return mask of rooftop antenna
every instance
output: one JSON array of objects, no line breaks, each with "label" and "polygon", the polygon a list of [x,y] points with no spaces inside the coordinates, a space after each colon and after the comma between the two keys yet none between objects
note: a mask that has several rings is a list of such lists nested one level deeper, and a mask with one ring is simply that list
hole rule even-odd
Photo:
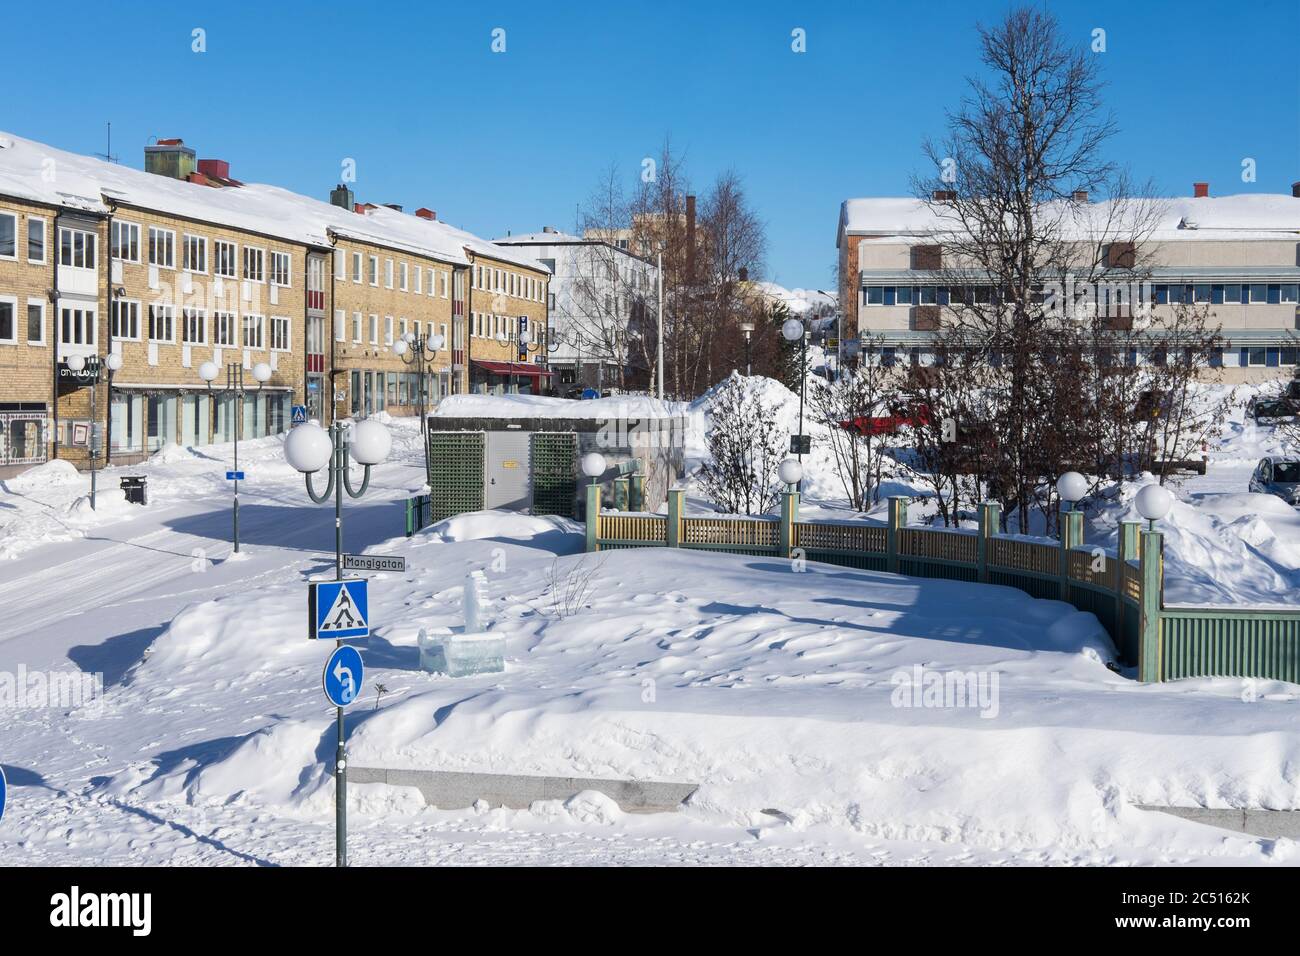
[{"label": "rooftop antenna", "polygon": [[106,149],[105,153],[94,154],[108,162],[117,163],[119,158],[111,152],[111,122],[106,124],[107,128]]}]

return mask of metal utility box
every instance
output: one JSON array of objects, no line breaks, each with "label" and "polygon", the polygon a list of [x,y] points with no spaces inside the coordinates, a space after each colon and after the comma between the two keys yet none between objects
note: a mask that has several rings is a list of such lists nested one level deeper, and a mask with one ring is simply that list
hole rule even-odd
[{"label": "metal utility box", "polygon": [[613,501],[613,481],[620,466],[635,461],[635,471],[644,475],[645,509],[654,511],[665,503],[667,490],[682,474],[685,462],[681,442],[668,440],[669,430],[649,427],[632,419],[630,423],[593,418],[507,418],[431,416],[428,420],[430,508],[430,522],[469,511],[498,508],[540,515],[582,516],[584,480],[580,481],[580,459],[593,450],[603,454],[610,469],[606,478],[608,500]]}]

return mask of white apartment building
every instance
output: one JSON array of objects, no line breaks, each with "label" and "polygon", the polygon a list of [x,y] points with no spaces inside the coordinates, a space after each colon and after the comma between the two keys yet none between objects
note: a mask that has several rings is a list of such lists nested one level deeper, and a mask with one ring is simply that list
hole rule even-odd
[{"label": "white apartment building", "polygon": [[[1300,341],[1300,182],[1290,194],[1245,194],[1211,198],[1207,183],[1196,183],[1191,197],[1158,200],[1155,225],[1138,245],[1138,260],[1152,263],[1141,296],[1157,311],[1183,302],[1207,305],[1225,343],[1211,361],[1222,368],[1225,382],[1248,382],[1294,375],[1297,367],[1297,345]],[[869,334],[882,339],[886,360],[927,364],[927,346],[946,307],[961,301],[958,295],[982,294],[977,274],[965,291],[935,284],[935,272],[951,275],[953,263],[942,261],[942,232],[951,228],[928,203],[912,198],[847,199],[841,206],[837,236],[842,287],[843,334],[850,338]],[[1076,194],[1084,222],[1104,222],[1107,215],[1104,203],[1088,204],[1087,194]]]},{"label": "white apartment building", "polygon": [[574,394],[588,387],[601,391],[644,378],[646,371],[635,343],[646,321],[654,321],[657,274],[655,263],[630,252],[626,243],[567,234],[547,225],[541,232],[508,236],[494,240],[498,245],[514,247],[551,270],[549,301],[550,338],[547,344],[549,365],[557,375],[554,387],[558,395]]}]

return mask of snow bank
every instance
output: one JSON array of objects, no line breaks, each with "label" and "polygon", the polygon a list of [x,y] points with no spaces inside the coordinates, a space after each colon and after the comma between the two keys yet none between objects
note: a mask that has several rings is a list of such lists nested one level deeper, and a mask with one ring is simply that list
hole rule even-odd
[{"label": "snow bank", "polygon": [[441,401],[433,414],[438,417],[534,418],[635,419],[666,418],[681,414],[685,407],[684,403],[661,401],[647,396],[626,395],[587,400],[578,400],[532,395],[492,395],[468,394],[448,396]]}]

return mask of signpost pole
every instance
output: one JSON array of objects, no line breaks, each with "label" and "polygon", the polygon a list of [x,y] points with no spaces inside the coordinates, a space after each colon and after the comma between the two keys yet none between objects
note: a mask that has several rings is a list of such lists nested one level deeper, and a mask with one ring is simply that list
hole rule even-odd
[{"label": "signpost pole", "polygon": [[240,433],[242,429],[243,407],[242,366],[231,363],[228,367],[228,389],[233,393],[234,435],[234,468],[235,476],[233,484],[234,491],[233,504],[233,553],[239,554],[239,481],[238,477],[239,467],[238,458]]},{"label": "signpost pole", "polygon": [[[336,866],[347,867],[346,826],[346,762],[344,710],[341,706],[336,709],[337,735],[336,764]],[[342,425],[336,421],[332,426],[334,445],[334,466],[336,470],[336,514],[335,518],[336,534],[336,580],[342,581],[342,553],[343,549],[341,523],[343,488],[346,477],[347,460]],[[342,646],[342,640],[337,640],[336,649]]]},{"label": "signpost pole", "polygon": [[[91,387],[91,422],[88,437],[88,447],[90,459],[91,483],[90,503],[92,510],[96,510],[96,461],[97,453],[95,435],[97,424],[97,409],[96,404],[97,382],[97,373],[96,380],[92,380]],[[98,370],[98,363],[95,368]]]}]

